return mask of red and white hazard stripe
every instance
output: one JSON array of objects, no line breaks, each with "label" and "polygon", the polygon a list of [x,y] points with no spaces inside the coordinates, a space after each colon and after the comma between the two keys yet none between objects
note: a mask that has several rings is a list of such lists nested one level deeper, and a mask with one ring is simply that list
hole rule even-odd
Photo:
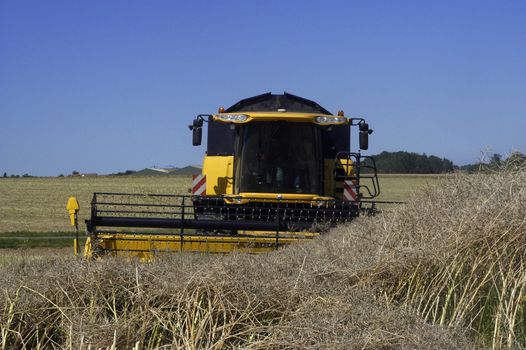
[{"label": "red and white hazard stripe", "polygon": [[346,201],[357,201],[358,199],[358,195],[356,186],[353,180],[346,180],[344,181],[343,194],[343,200]]},{"label": "red and white hazard stripe", "polygon": [[193,175],[192,178],[192,194],[195,195],[206,195],[206,176],[201,174],[197,175]]}]

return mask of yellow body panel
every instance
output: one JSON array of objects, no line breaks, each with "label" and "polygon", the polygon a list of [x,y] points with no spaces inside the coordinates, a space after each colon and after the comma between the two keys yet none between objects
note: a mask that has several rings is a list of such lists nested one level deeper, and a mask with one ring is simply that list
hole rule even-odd
[{"label": "yellow body panel", "polygon": [[149,234],[103,233],[97,235],[97,242],[93,248],[92,240],[88,239],[85,248],[85,256],[89,258],[95,256],[99,253],[117,256],[133,257],[145,260],[150,260],[163,253],[182,251],[224,253],[237,251],[238,252],[261,253],[271,251],[285,245],[318,236],[318,233],[289,233],[281,232],[276,236],[276,232],[266,232],[250,233],[245,231],[235,236],[222,236],[187,234],[181,236],[177,234],[167,235]]},{"label": "yellow body panel", "polygon": [[[325,179],[330,179],[334,179],[335,166],[342,175],[351,176],[353,172],[353,162],[349,159],[336,159],[336,163],[334,159],[324,159],[324,175]],[[341,180],[335,181],[328,181],[326,180],[324,186],[325,194],[334,196],[334,198],[341,200],[343,199],[343,183]]]},{"label": "yellow body panel", "polygon": [[218,195],[233,194],[233,188],[234,160],[234,156],[204,156],[202,174],[206,176],[206,195]]},{"label": "yellow body panel", "polygon": [[[337,118],[343,118],[344,122],[333,123],[336,125],[340,124],[339,125],[348,123],[348,119],[343,117],[323,114],[319,113],[317,114],[309,113],[287,112],[238,112],[234,113],[224,113],[227,114],[240,114],[245,115],[249,118],[242,122],[233,122],[241,124],[248,123],[254,121],[279,121],[300,122],[317,123],[314,118],[321,116],[325,116]],[[213,120],[216,121],[223,121],[217,116],[219,115],[214,115]]]},{"label": "yellow body panel", "polygon": [[353,170],[352,161],[349,159],[343,158],[345,159],[337,159],[336,166],[340,169],[344,171],[346,176],[351,176]]}]

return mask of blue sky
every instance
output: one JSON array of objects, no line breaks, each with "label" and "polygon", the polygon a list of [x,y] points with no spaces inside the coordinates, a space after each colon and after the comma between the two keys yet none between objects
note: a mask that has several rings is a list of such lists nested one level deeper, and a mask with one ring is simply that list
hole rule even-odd
[{"label": "blue sky", "polygon": [[68,174],[74,171],[106,173],[154,166],[200,164],[205,147],[192,147],[188,125],[195,114],[216,112],[219,106],[228,107],[242,98],[266,92],[281,93],[285,91],[314,100],[331,111],[345,110],[347,116],[365,117],[375,131],[370,140],[370,153],[404,150],[447,157],[459,165],[476,161],[484,150],[506,154],[513,150],[526,150],[526,1],[149,1],[0,1],[0,172],[40,175]]}]

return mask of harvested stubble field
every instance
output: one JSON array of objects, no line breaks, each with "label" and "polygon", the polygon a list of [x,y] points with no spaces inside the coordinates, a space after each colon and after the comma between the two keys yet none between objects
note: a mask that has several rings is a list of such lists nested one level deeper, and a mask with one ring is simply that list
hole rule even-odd
[{"label": "harvested stubble field", "polygon": [[70,257],[45,256],[29,260],[5,262],[0,275],[1,295],[0,339],[3,348],[54,348],[77,349],[97,348],[142,349],[173,348],[198,349],[244,348],[251,349],[480,349],[522,349],[526,347],[526,263],[526,169],[487,174],[452,176],[434,186],[426,187],[410,197],[407,204],[373,218],[361,218],[346,226],[340,226],[319,239],[264,255],[232,254],[228,255],[178,254],[147,264],[117,259],[87,261]]}]

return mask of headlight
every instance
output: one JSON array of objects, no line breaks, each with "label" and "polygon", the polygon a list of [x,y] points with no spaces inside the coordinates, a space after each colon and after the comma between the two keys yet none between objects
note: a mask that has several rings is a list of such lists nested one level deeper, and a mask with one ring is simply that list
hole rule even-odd
[{"label": "headlight", "polygon": [[322,125],[337,124],[342,124],[346,122],[347,121],[345,117],[341,116],[319,116],[315,118],[315,122]]},{"label": "headlight", "polygon": [[239,114],[219,114],[215,116],[217,119],[222,121],[225,122],[231,122],[238,123],[245,122],[248,118],[248,116],[247,115]]}]

